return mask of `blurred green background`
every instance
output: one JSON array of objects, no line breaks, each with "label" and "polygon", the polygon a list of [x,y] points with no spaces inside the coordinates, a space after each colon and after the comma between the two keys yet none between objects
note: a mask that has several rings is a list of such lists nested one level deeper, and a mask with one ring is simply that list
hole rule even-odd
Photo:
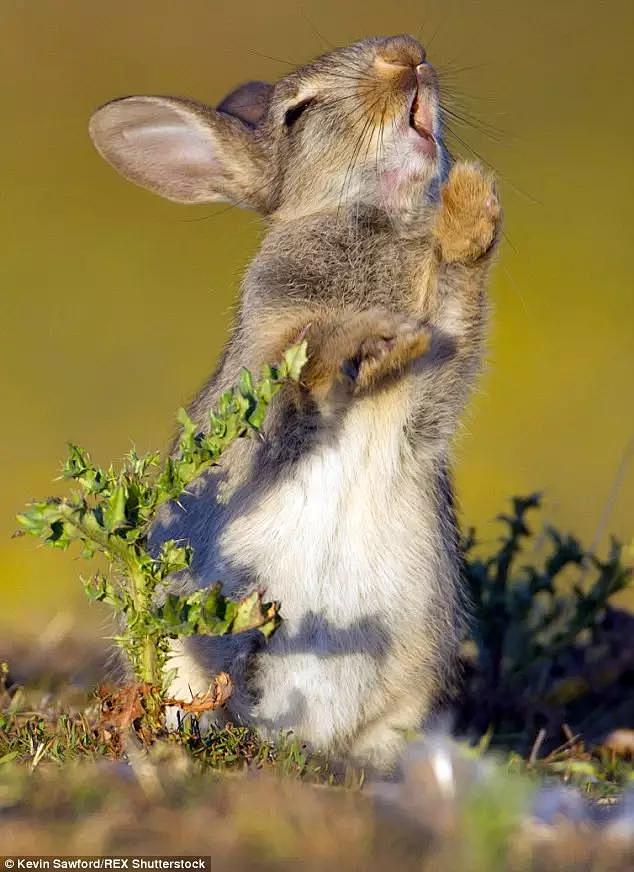
[{"label": "blurred green background", "polygon": [[32,540],[10,540],[15,514],[29,497],[50,494],[68,438],[88,447],[103,464],[121,456],[134,442],[141,451],[166,445],[176,408],[192,395],[214,364],[230,322],[241,273],[257,244],[261,226],[254,215],[219,206],[189,208],[170,204],[124,182],[94,153],[85,130],[91,110],[112,97],[134,93],[176,94],[216,102],[237,83],[248,78],[276,79],[297,62],[370,34],[419,33],[458,111],[468,113],[468,123],[455,125],[454,151],[461,155],[481,154],[500,174],[507,230],[492,290],[495,311],[489,367],[456,443],[456,475],[463,522],[479,524],[484,537],[495,535],[490,520],[510,494],[544,489],[547,519],[605,547],[609,530],[629,542],[634,532],[632,375],[634,360],[632,269],[632,0],[587,4],[571,0],[450,2],[271,0],[261,3],[223,4],[206,0],[111,0],[106,4],[73,0],[0,1],[0,80],[2,112],[0,214],[2,320],[0,566],[0,627],[31,634],[62,610],[90,622],[76,577],[85,567],[70,556],[38,549]]}]

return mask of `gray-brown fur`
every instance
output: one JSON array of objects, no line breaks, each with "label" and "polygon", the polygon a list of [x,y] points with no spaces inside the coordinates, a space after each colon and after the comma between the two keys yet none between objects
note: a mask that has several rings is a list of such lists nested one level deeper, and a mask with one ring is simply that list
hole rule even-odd
[{"label": "gray-brown fur", "polygon": [[202,424],[222,391],[234,383],[242,365],[256,371],[303,335],[308,341],[309,358],[300,386],[286,389],[273,403],[262,441],[246,440],[232,445],[219,468],[202,477],[180,507],[170,505],[156,526],[154,539],[184,538],[195,548],[192,572],[177,581],[184,588],[221,581],[232,596],[260,587],[282,604],[283,626],[264,648],[256,632],[236,639],[196,639],[185,649],[175,645],[174,662],[179,670],[174,694],[205,689],[214,671],[225,667],[237,680],[238,690],[223,717],[249,722],[268,734],[289,729],[323,751],[347,753],[382,767],[393,765],[405,731],[419,726],[449,678],[464,616],[459,553],[448,469],[450,442],[482,359],[487,307],[484,288],[501,216],[492,177],[473,164],[450,163],[442,142],[436,78],[419,45],[409,37],[369,40],[329,54],[269,87],[258,82],[232,92],[218,111],[172,98],[127,98],[98,110],[90,128],[98,148],[128,178],[173,199],[195,202],[224,198],[257,208],[267,217],[266,236],[246,275],[235,326],[218,369],[191,405],[190,414]]}]

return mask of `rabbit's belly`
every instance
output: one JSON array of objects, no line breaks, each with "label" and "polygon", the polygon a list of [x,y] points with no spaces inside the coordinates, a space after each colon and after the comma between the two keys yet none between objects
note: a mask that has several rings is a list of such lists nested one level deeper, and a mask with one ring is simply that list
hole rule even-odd
[{"label": "rabbit's belly", "polygon": [[[292,475],[264,491],[255,508],[235,518],[224,530],[217,544],[220,563],[231,570],[227,574],[253,579],[265,589],[267,598],[281,601],[281,613],[289,628],[300,632],[303,625],[340,635],[394,608],[425,611],[425,580],[440,544],[435,534],[429,506],[425,507],[419,474],[403,433],[404,409],[395,414],[395,403],[382,401],[361,404],[349,415],[336,443],[306,457],[294,467]],[[223,577],[222,566],[217,577]]]}]

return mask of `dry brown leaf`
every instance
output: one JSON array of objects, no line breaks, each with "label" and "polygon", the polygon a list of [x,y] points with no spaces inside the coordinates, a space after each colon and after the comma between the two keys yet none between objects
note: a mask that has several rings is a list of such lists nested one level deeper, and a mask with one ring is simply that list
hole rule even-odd
[{"label": "dry brown leaf", "polygon": [[164,705],[177,706],[185,712],[197,715],[207,711],[214,710],[224,705],[232,695],[234,688],[232,680],[228,673],[224,672],[220,672],[215,678],[207,691],[197,694],[189,701],[187,701],[169,698],[164,701]]},{"label": "dry brown leaf", "polygon": [[124,730],[145,714],[143,699],[151,692],[151,686],[144,683],[130,683],[115,689],[102,686],[98,689],[98,695],[101,700],[101,724],[117,730]]},{"label": "dry brown leaf", "polygon": [[623,757],[634,757],[634,729],[622,728],[613,731],[608,735],[603,744],[604,747]]}]

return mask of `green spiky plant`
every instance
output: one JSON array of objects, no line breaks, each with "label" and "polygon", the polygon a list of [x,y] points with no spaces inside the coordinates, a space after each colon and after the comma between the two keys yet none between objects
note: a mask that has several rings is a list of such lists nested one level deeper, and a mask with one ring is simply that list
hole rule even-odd
[{"label": "green spiky plant", "polygon": [[219,584],[181,596],[166,591],[168,577],[190,566],[193,552],[189,545],[170,540],[163,543],[156,554],[148,549],[148,537],[159,508],[168,501],[177,500],[195,478],[217,462],[233,440],[260,432],[271,398],[289,381],[297,382],[307,357],[305,340],[287,350],[278,366],[264,366],[257,384],[248,370],[242,370],[237,386],[222,395],[216,408],[200,431],[182,408],[178,415],[182,432],[175,452],[162,463],[158,452],[141,457],[130,451],[120,468],[95,466],[89,454],[71,443],[61,477],[79,486],[64,498],[51,498],[29,504],[18,518],[22,531],[37,537],[50,546],[64,550],[76,542],[87,560],[101,553],[111,566],[107,574],[100,572],[83,581],[88,598],[109,604],[122,628],[115,641],[126,653],[138,682],[151,689],[145,708],[153,730],[161,723],[161,698],[172,675],[166,671],[170,639],[194,635],[222,635],[257,628],[268,637],[278,625],[278,603],[264,603],[258,591],[237,603],[224,597]]}]

